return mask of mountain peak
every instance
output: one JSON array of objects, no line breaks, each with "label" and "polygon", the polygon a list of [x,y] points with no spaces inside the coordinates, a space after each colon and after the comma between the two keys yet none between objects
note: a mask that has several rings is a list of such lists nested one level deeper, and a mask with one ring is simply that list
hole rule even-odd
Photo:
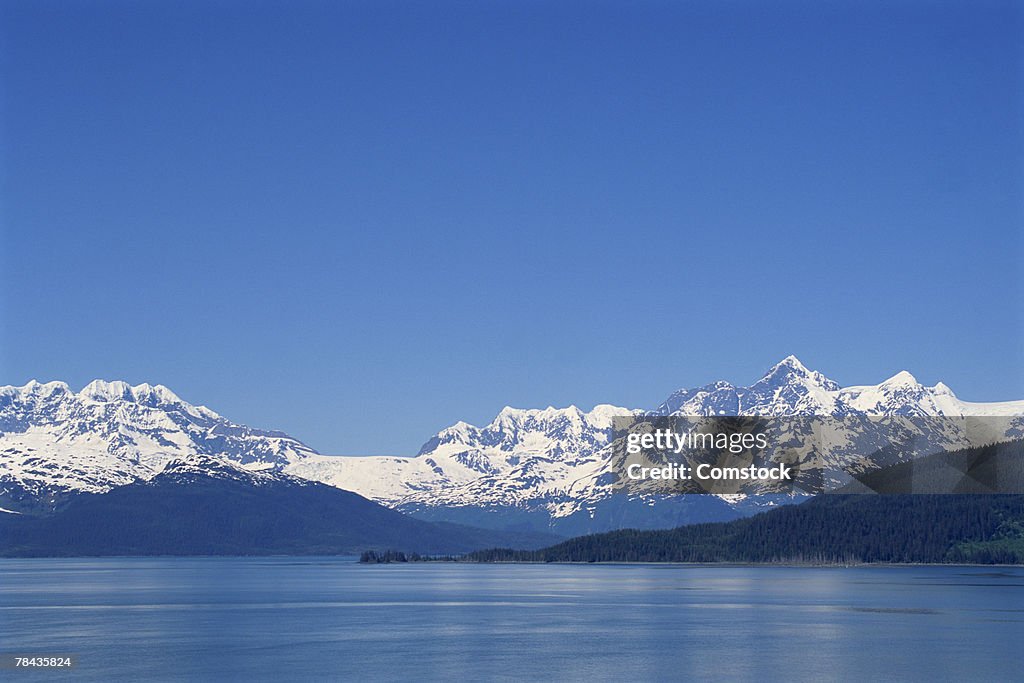
[{"label": "mountain peak", "polygon": [[173,458],[165,464],[160,473],[167,474],[197,471],[207,472],[224,470],[233,471],[244,471],[241,467],[222,459],[205,454],[189,454],[189,455]]},{"label": "mountain peak", "polygon": [[790,376],[813,377],[821,374],[810,370],[794,355],[789,355],[771,367],[765,374],[762,379],[766,379],[772,377],[780,375]]},{"label": "mountain peak", "polygon": [[158,479],[169,478],[177,480],[184,478],[189,479],[194,477],[228,479],[250,483],[256,485],[279,481],[285,481],[291,479],[286,475],[278,474],[272,471],[248,468],[226,459],[205,454],[190,454],[169,460],[158,474]]},{"label": "mountain peak", "polygon": [[792,377],[807,380],[812,384],[830,391],[836,390],[840,387],[833,381],[818,371],[809,370],[795,355],[789,355],[769,369],[757,384],[765,383],[772,384],[791,381]]},{"label": "mountain peak", "polygon": [[919,386],[919,384],[914,376],[909,372],[905,370],[902,370],[883,382],[882,382],[880,386],[892,387],[915,386]]},{"label": "mountain peak", "polygon": [[773,365],[772,371],[782,367],[786,367],[797,371],[801,371],[808,374],[810,372],[806,366],[794,355],[790,354],[774,366]]},{"label": "mountain peak", "polygon": [[25,394],[34,394],[49,395],[58,392],[69,392],[70,390],[66,383],[59,381],[52,381],[43,383],[33,379],[21,387],[1,387],[5,390],[11,390]]},{"label": "mountain peak", "polygon": [[200,407],[191,406],[185,402],[166,386],[160,384],[154,385],[143,383],[133,386],[123,381],[108,381],[97,379],[85,386],[78,394],[80,398],[98,402],[128,401],[151,407],[157,407],[168,404],[177,405],[184,405],[216,417],[216,414]]},{"label": "mountain peak", "polygon": [[136,402],[154,405],[159,404],[178,404],[184,402],[176,394],[165,386],[160,384],[155,385],[151,385],[147,383],[143,383],[132,387],[132,393]]},{"label": "mountain peak", "polygon": [[119,400],[134,400],[134,396],[130,385],[123,381],[108,381],[97,379],[89,383],[79,392],[79,397],[101,402],[107,402]]}]

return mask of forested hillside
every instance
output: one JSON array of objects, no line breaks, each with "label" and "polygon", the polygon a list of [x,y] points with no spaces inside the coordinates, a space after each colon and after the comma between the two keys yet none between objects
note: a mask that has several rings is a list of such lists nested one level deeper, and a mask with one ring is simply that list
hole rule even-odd
[{"label": "forested hillside", "polygon": [[862,495],[825,495],[798,506],[787,506],[734,522],[692,525],[664,531],[626,530],[575,538],[538,551],[489,550],[472,553],[466,559],[478,561],[600,562],[796,562],[846,563],[863,562],[900,563],[1024,563],[1024,495],[930,495],[898,496]]}]

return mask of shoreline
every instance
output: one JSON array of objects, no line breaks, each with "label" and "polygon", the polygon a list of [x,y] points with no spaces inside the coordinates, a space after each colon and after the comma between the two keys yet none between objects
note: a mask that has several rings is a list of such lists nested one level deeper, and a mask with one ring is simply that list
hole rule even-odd
[{"label": "shoreline", "polygon": [[784,568],[875,568],[959,567],[972,568],[1000,567],[1007,568],[1024,568],[1024,563],[1009,564],[1005,563],[921,562],[837,562],[833,563],[795,562],[708,562],[652,561],[539,561],[517,560],[475,561],[459,559],[434,559],[430,558],[404,561],[362,562],[356,553],[339,554],[265,554],[141,555],[14,555],[0,556],[0,561],[31,560],[110,560],[187,559],[304,560],[345,560],[358,565],[530,565],[552,565],[575,566],[597,565],[604,566],[669,566],[715,568],[779,567]]}]

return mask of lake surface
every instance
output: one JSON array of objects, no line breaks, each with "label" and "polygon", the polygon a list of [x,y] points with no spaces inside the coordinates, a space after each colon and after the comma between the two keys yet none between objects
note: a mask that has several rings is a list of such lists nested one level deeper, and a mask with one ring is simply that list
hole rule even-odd
[{"label": "lake surface", "polygon": [[1019,680],[1024,674],[1024,568],[928,567],[813,568],[652,565],[471,565],[457,564],[359,565],[352,558],[0,559],[0,653],[77,654],[77,669],[60,672],[0,671],[5,680],[136,680],[481,679],[624,680],[714,678],[761,680],[911,679],[918,680]]}]

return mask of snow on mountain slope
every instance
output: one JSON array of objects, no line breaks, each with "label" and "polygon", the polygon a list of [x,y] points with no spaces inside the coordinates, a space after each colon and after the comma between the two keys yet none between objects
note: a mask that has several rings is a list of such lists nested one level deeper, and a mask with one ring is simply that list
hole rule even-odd
[{"label": "snow on mountain slope", "polygon": [[[576,408],[535,410],[503,409],[492,423],[482,428],[460,422],[436,434],[414,458],[383,457],[343,458],[316,456],[288,466],[288,472],[341,486],[400,509],[421,510],[432,507],[499,506],[544,510],[554,517],[564,517],[592,508],[615,491],[607,482],[615,469],[608,446],[613,417],[644,412],[600,405],[588,414]],[[985,404],[961,402],[945,384],[925,388],[905,371],[877,385],[843,388],[819,372],[809,370],[793,355],[773,366],[760,380],[744,388],[721,382],[675,392],[651,414],[688,416],[741,415],[772,417],[797,416],[1024,416],[1024,401]],[[845,457],[857,444],[838,444],[836,453]]]},{"label": "snow on mountain slope", "polygon": [[34,499],[48,505],[70,491],[101,492],[117,486],[151,478],[173,459],[201,455],[230,459],[250,469],[277,468],[315,454],[314,450],[284,433],[255,429],[230,422],[209,409],[187,403],[165,387],[96,380],[75,394],[64,382],[30,382],[21,387],[0,386],[0,498],[11,501]]},{"label": "snow on mountain slope", "polygon": [[686,415],[815,416],[856,414],[873,415],[970,416],[1011,416],[1024,415],[1024,401],[993,403],[971,403],[960,401],[946,385],[941,382],[932,387],[922,386],[909,372],[903,371],[877,385],[842,387],[819,372],[808,370],[795,356],[789,356],[774,366],[758,381],[747,387],[736,387],[726,382],[717,382],[695,389],[683,389],[672,394],[655,412],[665,415]]},{"label": "snow on mountain slope", "polygon": [[392,505],[404,503],[480,505],[485,504],[518,504],[544,496],[571,483],[593,463],[595,455],[609,444],[614,417],[635,414],[633,410],[601,404],[587,413],[574,406],[563,409],[524,410],[505,407],[488,426],[481,428],[461,422],[444,429],[427,442],[415,458],[380,456],[344,458],[329,456],[308,457],[285,468],[287,472],[352,490],[372,499]]},{"label": "snow on mountain slope", "polygon": [[668,415],[838,416],[883,415],[930,416],[1024,416],[1024,401],[985,404],[961,402],[945,384],[925,387],[904,371],[877,385],[843,387],[791,356],[772,367],[761,379],[744,388],[721,382],[675,392],[650,413],[602,404],[587,413],[575,407],[532,410],[505,408],[484,428],[459,422],[435,434],[414,457],[338,457],[321,455],[289,435],[237,425],[204,407],[190,405],[165,387],[96,381],[74,394],[66,384],[31,382],[22,387],[0,387],[0,506],[15,512],[34,502],[46,507],[68,492],[102,492],[118,485],[152,478],[173,460],[203,455],[231,461],[249,470],[273,470],[347,489],[392,507],[407,510],[478,507],[522,510],[556,518],[592,513],[613,493],[607,484],[611,464],[609,443],[614,417],[639,414]]},{"label": "snow on mountain slope", "polygon": [[236,481],[255,487],[285,483],[293,485],[313,485],[312,481],[291,476],[272,469],[252,469],[220,457],[204,454],[195,454],[174,458],[167,462],[157,474],[163,479],[185,484],[194,481],[196,477]]},{"label": "snow on mountain slope", "polygon": [[798,415],[833,415],[842,411],[837,399],[838,384],[818,372],[809,370],[792,355],[774,366],[759,380],[748,387],[736,387],[725,381],[720,381],[694,389],[682,389],[672,394],[655,412],[664,415],[690,415],[694,416],[723,415],[787,416]]}]

